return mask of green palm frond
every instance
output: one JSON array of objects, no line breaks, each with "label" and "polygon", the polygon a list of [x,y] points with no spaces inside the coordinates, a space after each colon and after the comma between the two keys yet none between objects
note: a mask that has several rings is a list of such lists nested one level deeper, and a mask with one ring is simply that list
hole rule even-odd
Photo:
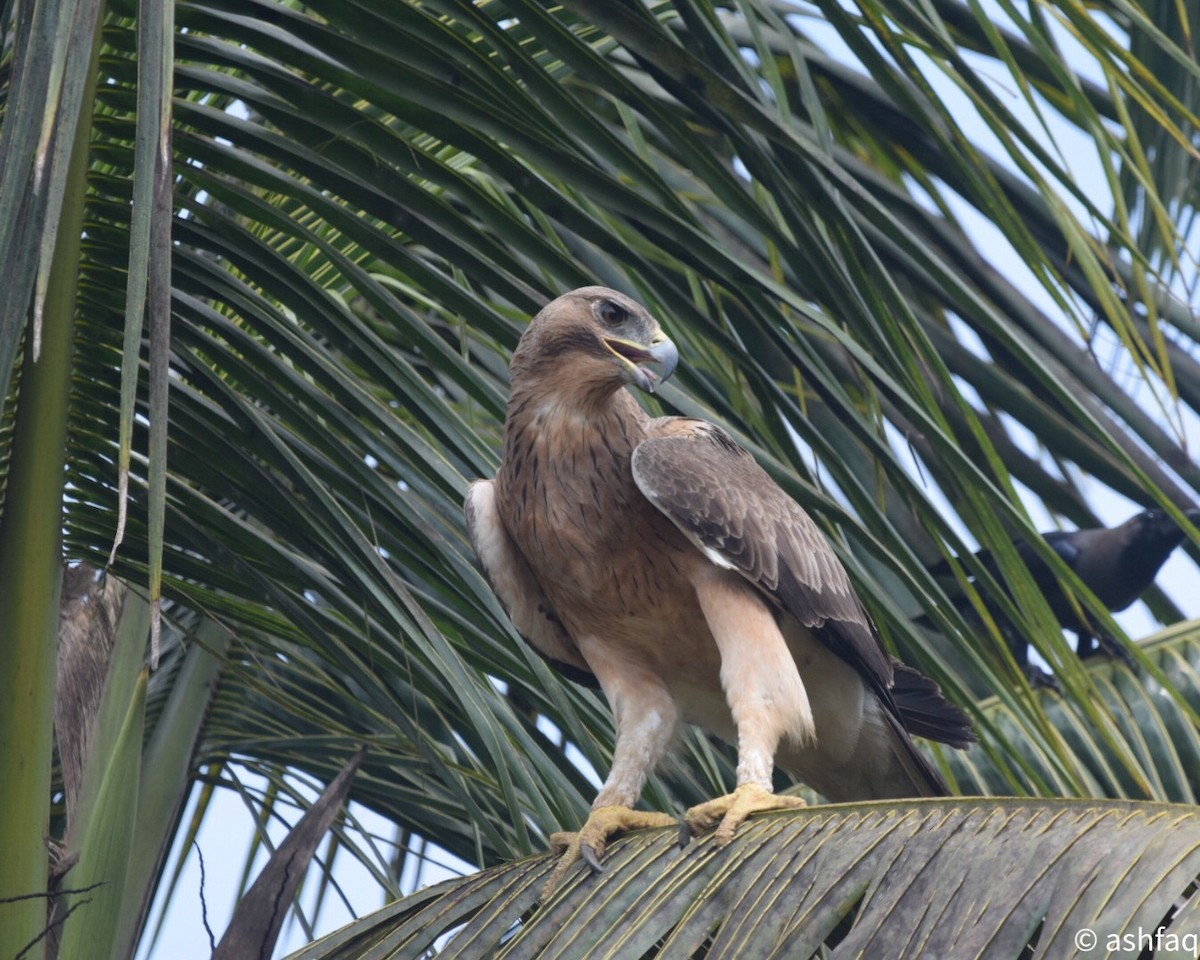
[{"label": "green palm frond", "polygon": [[[1086,672],[1097,697],[1096,707],[1119,733],[1120,752],[1128,751],[1136,757],[1136,767],[1123,762],[1114,743],[1072,711],[1058,692],[1043,690],[1038,695],[1058,741],[1080,760],[1087,780],[1081,795],[1099,797],[1157,798],[1180,804],[1194,804],[1200,792],[1200,736],[1193,718],[1200,705],[1200,683],[1196,677],[1200,658],[1196,620],[1178,624],[1140,642],[1147,665],[1134,670],[1117,662],[1091,664]],[[1020,723],[1004,703],[993,697],[979,704],[997,741],[1007,743],[1006,750],[939,751],[958,793],[984,795],[1006,793],[1016,766],[1029,784],[1055,784],[1054,790],[1066,793],[1066,785],[1056,781],[1055,762],[1032,741],[1023,739],[1018,732]]]},{"label": "green palm frond", "polygon": [[[128,519],[112,572],[135,587],[161,579],[172,624],[145,695],[146,756],[176,761],[140,782],[154,825],[128,881],[137,919],[177,820],[186,774],[243,760],[283,784],[290,768],[326,782],[364,742],[371,746],[352,796],[480,867],[540,849],[549,830],[579,821],[593,789],[565,745],[602,771],[611,749],[608,712],[594,695],[565,683],[519,640],[475,569],[459,516],[464,487],[497,465],[509,353],[528,317],[551,296],[587,282],[609,283],[644,300],[682,348],[679,384],[653,403],[725,422],[827,529],[886,639],[969,707],[981,683],[999,701],[975,708],[982,739],[962,780],[997,792],[1184,799],[1196,785],[1152,756],[1164,725],[1177,745],[1194,736],[1197,714],[1176,662],[1148,649],[1137,684],[1155,693],[1153,714],[1117,680],[1079,667],[1008,538],[1034,534],[1030,505],[1076,525],[1095,523],[1097,489],[1143,504],[1192,504],[1200,484],[1185,438],[1200,406],[1187,248],[1195,192],[1178,173],[1195,151],[1197,69],[1176,4],[1095,14],[1067,2],[994,17],[961,2],[701,2],[285,2],[262,0],[114,3],[89,34],[86,3],[0,7],[0,257],[11,291],[0,314],[0,543],[0,581],[37,606],[43,629],[24,646],[48,691],[58,530],[68,556],[103,565],[117,537],[123,424],[130,438]],[[65,511],[47,513],[41,539],[10,535],[27,511],[20,444],[31,385],[32,307],[58,223],[81,240],[78,282],[50,286],[74,316],[69,404],[58,415],[67,440],[45,456],[66,460]],[[978,584],[1057,669],[1066,693],[1051,706],[1031,693],[999,634],[966,624],[924,565],[981,544],[997,556],[1001,576]],[[170,358],[136,331],[137,298],[165,276],[164,216],[146,213],[146,143],[155,141],[153,67],[173,58]],[[730,770],[726,754],[695,735],[647,792],[651,804],[672,810],[719,790]],[[50,766],[48,698],[20,709],[12,734],[44,756],[44,788],[16,790],[0,809],[38,860]],[[30,178],[48,130],[47,184],[68,184],[67,124],[46,124],[81,104],[86,167],[62,207]],[[163,12],[174,41],[138,54],[138,31]],[[1053,556],[1047,556],[1101,622],[1116,626]],[[1085,189],[1076,174],[1083,151],[1095,155],[1100,181]],[[0,636],[17,636],[16,608],[0,603]],[[924,611],[945,637],[934,639],[910,622]],[[1,897],[31,893],[39,865]],[[1163,594],[1151,603],[1164,622],[1180,615]],[[49,559],[26,581],[35,542]],[[56,807],[49,834],[61,840],[64,814]],[[79,57],[98,41],[95,70]],[[158,397],[169,383],[169,422]]]}]

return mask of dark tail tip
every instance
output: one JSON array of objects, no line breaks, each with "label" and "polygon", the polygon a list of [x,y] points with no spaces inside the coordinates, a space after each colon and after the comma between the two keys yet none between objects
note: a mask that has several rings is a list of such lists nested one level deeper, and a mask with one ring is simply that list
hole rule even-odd
[{"label": "dark tail tip", "polygon": [[946,699],[938,685],[918,671],[898,661],[893,661],[894,681],[891,693],[905,727],[912,734],[962,749],[977,740],[969,716],[960,708]]}]

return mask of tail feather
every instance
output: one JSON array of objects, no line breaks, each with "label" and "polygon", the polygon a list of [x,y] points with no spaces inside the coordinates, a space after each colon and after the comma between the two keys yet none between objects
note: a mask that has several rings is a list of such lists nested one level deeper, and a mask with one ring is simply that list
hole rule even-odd
[{"label": "tail feather", "polygon": [[884,712],[891,727],[889,731],[891,752],[897,764],[895,768],[897,775],[901,770],[908,783],[896,788],[894,774],[887,782],[890,788],[877,794],[878,798],[927,797],[951,796],[951,791],[942,777],[914,742],[902,725],[902,721],[889,711]]},{"label": "tail feather", "polygon": [[916,670],[898,661],[893,661],[894,681],[891,693],[905,728],[912,734],[963,749],[977,739],[967,714],[945,698],[937,684]]}]

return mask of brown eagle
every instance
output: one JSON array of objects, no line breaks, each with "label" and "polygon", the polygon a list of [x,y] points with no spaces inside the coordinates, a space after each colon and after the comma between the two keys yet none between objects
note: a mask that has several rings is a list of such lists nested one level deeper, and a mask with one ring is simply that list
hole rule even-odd
[{"label": "brown eagle", "polygon": [[631,383],[650,391],[674,372],[678,351],[644,307],[616,290],[586,286],[555,299],[532,320],[513,355],[503,463],[494,479],[472,483],[465,503],[467,528],[486,576],[521,636],[570,679],[600,686],[615,716],[616,740],[612,766],[581,831],[552,838],[566,849],[547,889],[581,856],[597,869],[607,838],[622,830],[675,823],[668,815],[633,811],[643,786],[682,722],[695,724],[738,747],[737,789],[686,812],[685,823],[695,834],[715,826],[722,843],[751,812],[804,805],[799,798],[771,793],[774,763],[833,801],[945,795],[947,786],[910,739],[912,733],[961,747],[973,739],[968,719],[930,680],[888,656],[844,569],[816,524],[721,427],[703,420],[675,417],[651,418],[624,387]]}]

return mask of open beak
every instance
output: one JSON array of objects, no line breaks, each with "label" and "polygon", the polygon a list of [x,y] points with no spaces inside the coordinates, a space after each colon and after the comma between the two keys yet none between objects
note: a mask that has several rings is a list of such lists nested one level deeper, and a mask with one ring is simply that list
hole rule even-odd
[{"label": "open beak", "polygon": [[[628,369],[630,380],[644,390],[653,393],[658,385],[671,377],[678,363],[678,351],[673,342],[660,331],[650,343],[645,345],[625,340],[613,338],[605,338],[605,345],[623,361]],[[658,366],[658,371],[648,368],[649,363]]]}]

